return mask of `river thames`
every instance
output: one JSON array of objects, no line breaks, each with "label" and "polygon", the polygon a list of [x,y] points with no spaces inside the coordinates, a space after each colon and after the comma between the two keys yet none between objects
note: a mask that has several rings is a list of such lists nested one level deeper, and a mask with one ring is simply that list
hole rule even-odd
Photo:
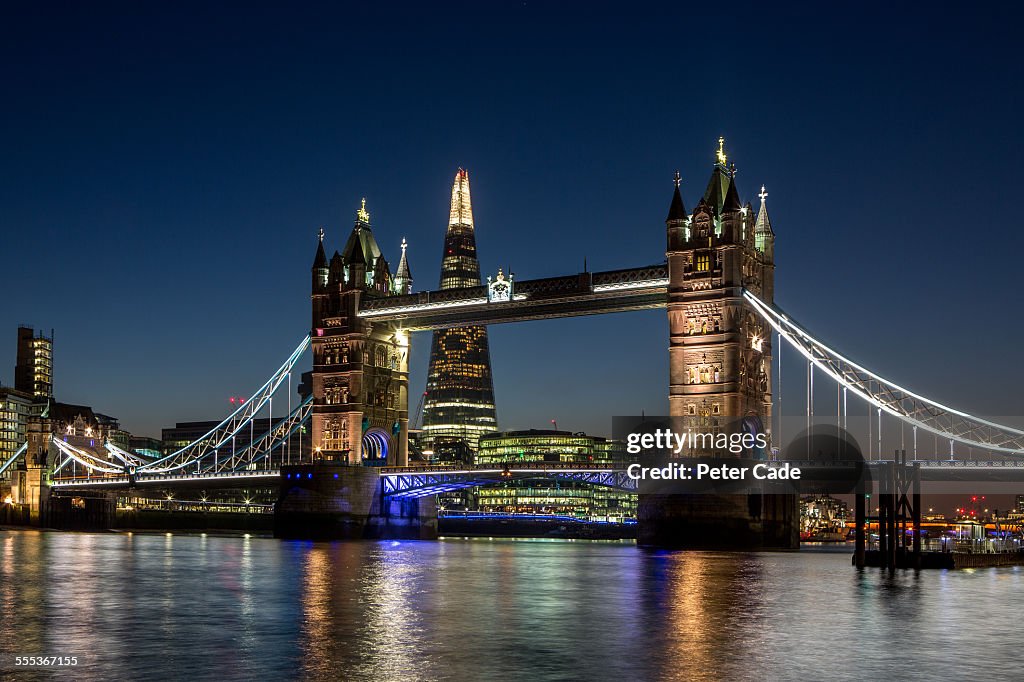
[{"label": "river thames", "polygon": [[1024,572],[1020,568],[885,573],[851,568],[849,549],[775,553],[653,552],[625,542],[459,539],[425,542],[310,543],[236,536],[0,531],[0,671],[6,679],[51,679],[49,672],[14,667],[14,656],[78,656],[79,666],[64,673],[79,680],[121,679],[510,680],[856,679],[898,677],[1010,679],[1019,647],[1018,602]]}]

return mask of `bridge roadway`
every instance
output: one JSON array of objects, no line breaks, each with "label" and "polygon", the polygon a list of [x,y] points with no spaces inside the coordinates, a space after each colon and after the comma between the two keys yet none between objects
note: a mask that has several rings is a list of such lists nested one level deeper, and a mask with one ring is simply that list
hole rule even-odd
[{"label": "bridge roadway", "polygon": [[[623,464],[559,463],[526,462],[503,465],[381,467],[379,471],[385,496],[417,498],[465,488],[518,480],[552,480],[593,484],[630,492],[637,492],[637,482],[629,477]],[[277,468],[208,474],[140,475],[131,480],[126,476],[97,476],[86,478],[58,478],[51,485],[56,491],[115,490],[137,490],[164,488],[213,488],[222,489],[273,485],[281,478],[281,471]],[[1024,459],[1003,461],[919,460],[922,481],[941,483],[1024,483]],[[856,462],[824,462],[820,461],[765,462],[768,466],[781,467],[787,464],[801,469],[808,480],[831,480],[837,473],[854,470]],[[877,469],[884,461],[866,462],[869,470]]]},{"label": "bridge roadway", "polygon": [[372,322],[388,322],[408,331],[424,331],[471,325],[481,325],[660,308],[667,307],[668,272],[665,263],[639,268],[598,272],[585,272],[574,275],[514,282],[511,301],[489,301],[487,285],[424,292],[380,298],[367,297],[361,301],[358,316]]}]

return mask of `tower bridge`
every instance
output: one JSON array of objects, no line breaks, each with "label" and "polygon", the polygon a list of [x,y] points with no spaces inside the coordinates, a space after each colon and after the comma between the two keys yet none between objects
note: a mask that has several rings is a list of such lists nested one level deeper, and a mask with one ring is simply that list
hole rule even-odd
[{"label": "tower bridge", "polygon": [[[637,489],[622,468],[572,464],[468,467],[409,466],[408,375],[412,331],[481,329],[490,324],[661,308],[667,309],[669,366],[667,388],[669,416],[692,424],[732,430],[735,418],[751,420],[771,438],[776,397],[772,393],[773,358],[784,343],[806,359],[808,422],[812,411],[815,373],[831,381],[844,398],[835,419],[846,427],[846,396],[851,394],[868,405],[881,430],[883,416],[911,427],[916,458],[919,432],[950,442],[950,462],[921,462],[922,478],[940,480],[978,469],[1007,482],[1024,475],[1024,431],[991,422],[919,396],[835,351],[786,314],[774,302],[774,234],[762,186],[758,211],[740,201],[734,173],[721,145],[707,187],[691,212],[684,207],[677,173],[667,218],[665,263],[633,268],[524,280],[500,271],[482,284],[476,262],[466,173],[457,174],[445,254],[448,265],[438,290],[413,293],[405,242],[398,265],[393,272],[376,240],[364,200],[344,247],[328,259],[322,230],[311,270],[311,331],[266,382],[222,422],[199,439],[161,458],[143,458],[107,443],[96,446],[50,432],[45,418],[30,425],[27,443],[0,468],[20,471],[15,493],[42,517],[50,490],[57,499],[86,490],[109,491],[215,485],[231,486],[275,483],[281,489],[277,507],[280,535],[359,536],[376,533],[428,537],[436,517],[431,500],[436,493],[510,480],[541,479],[582,482],[625,490]],[[793,547],[797,542],[796,504],[792,496],[702,496],[698,499],[641,494],[641,542],[709,546],[725,524],[748,547]],[[292,401],[292,374],[307,350],[313,355],[312,392],[305,400]],[[313,447],[294,453],[288,444],[297,430],[308,427]],[[951,455],[956,444],[982,452],[981,461],[966,465]],[[266,434],[254,433],[256,418],[274,415],[274,402],[287,416],[273,419]],[[474,418],[493,423],[493,403]],[[479,394],[493,401],[488,374]],[[239,448],[239,434],[247,433],[246,445]],[[474,333],[484,349],[487,337]]]}]

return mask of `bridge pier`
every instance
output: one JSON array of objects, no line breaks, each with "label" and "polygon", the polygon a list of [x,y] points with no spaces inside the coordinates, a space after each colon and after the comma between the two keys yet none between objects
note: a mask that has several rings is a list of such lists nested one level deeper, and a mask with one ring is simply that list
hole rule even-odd
[{"label": "bridge pier", "polygon": [[274,514],[274,535],[281,538],[323,540],[340,539],[437,539],[437,511],[433,497],[415,499],[393,500],[384,496],[378,468],[319,463],[284,467],[281,472],[280,491]]},{"label": "bridge pier", "polygon": [[799,514],[796,495],[782,494],[696,494],[640,494],[638,510],[638,544],[643,546],[703,550],[799,550]]}]

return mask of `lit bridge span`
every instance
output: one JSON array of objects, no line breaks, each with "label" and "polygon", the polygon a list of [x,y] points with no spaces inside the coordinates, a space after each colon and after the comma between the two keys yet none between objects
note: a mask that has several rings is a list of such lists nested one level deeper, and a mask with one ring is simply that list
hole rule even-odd
[{"label": "lit bridge span", "polygon": [[[268,482],[279,476],[283,464],[312,463],[314,452],[291,452],[289,438],[310,421],[312,398],[294,405],[291,396],[292,375],[311,342],[307,335],[288,358],[254,394],[203,437],[163,457],[150,459],[109,444],[92,448],[58,433],[51,437],[56,456],[52,471],[53,489],[111,488],[188,485],[214,483],[226,486]],[[1007,481],[1023,480],[1024,431],[979,418],[928,399],[874,373],[833,350],[773,305],[768,305],[748,291],[742,293],[752,307],[784,341],[806,358],[808,373],[821,372],[843,390],[868,403],[880,421],[883,414],[911,426],[916,460],[918,432],[929,433],[949,443],[949,455],[934,452],[935,460],[921,460],[923,480],[940,480],[956,471],[986,472]],[[479,324],[580,314],[661,307],[665,306],[665,266],[519,282],[514,298],[506,302],[487,302],[486,286],[369,300],[359,314],[369,319],[398,323],[409,329],[435,329],[458,324]],[[637,489],[620,468],[597,466],[568,466],[539,463],[523,466],[380,468],[385,495],[416,497],[512,479],[541,478],[588,483],[624,490]],[[271,428],[261,435],[254,432],[256,419],[273,415],[276,394],[278,406],[285,405],[287,416],[270,421]],[[978,450],[971,461],[954,455],[955,444]],[[0,474],[26,455],[25,445],[0,466]],[[245,447],[237,446],[238,435],[246,432]]]},{"label": "lit bridge span", "polygon": [[[399,499],[415,499],[464,489],[513,481],[548,480],[596,485],[625,492],[638,493],[638,482],[628,474],[626,465],[616,464],[524,462],[497,466],[491,464],[470,466],[435,465],[375,468],[380,478],[382,495]],[[228,472],[126,475],[67,477],[55,479],[51,487],[61,490],[72,491],[95,489],[119,490],[157,488],[162,489],[204,487],[232,488],[276,484],[283,473],[277,467]],[[1004,460],[940,460],[926,459],[906,462],[921,465],[921,480],[928,482],[953,482],[961,480],[1016,483],[1024,481],[1024,459]],[[869,473],[894,460],[857,461],[779,460],[764,462],[769,468],[777,468],[787,465],[799,468],[813,479],[815,473],[827,479],[837,471],[865,466]]]},{"label": "lit bridge span", "polygon": [[421,331],[473,325],[481,325],[662,308],[667,306],[668,278],[667,265],[662,264],[638,268],[598,272],[585,272],[567,276],[520,281],[515,281],[511,300],[498,302],[489,300],[487,285],[439,290],[367,300],[361,303],[359,317],[372,322],[390,322],[407,331]]}]

